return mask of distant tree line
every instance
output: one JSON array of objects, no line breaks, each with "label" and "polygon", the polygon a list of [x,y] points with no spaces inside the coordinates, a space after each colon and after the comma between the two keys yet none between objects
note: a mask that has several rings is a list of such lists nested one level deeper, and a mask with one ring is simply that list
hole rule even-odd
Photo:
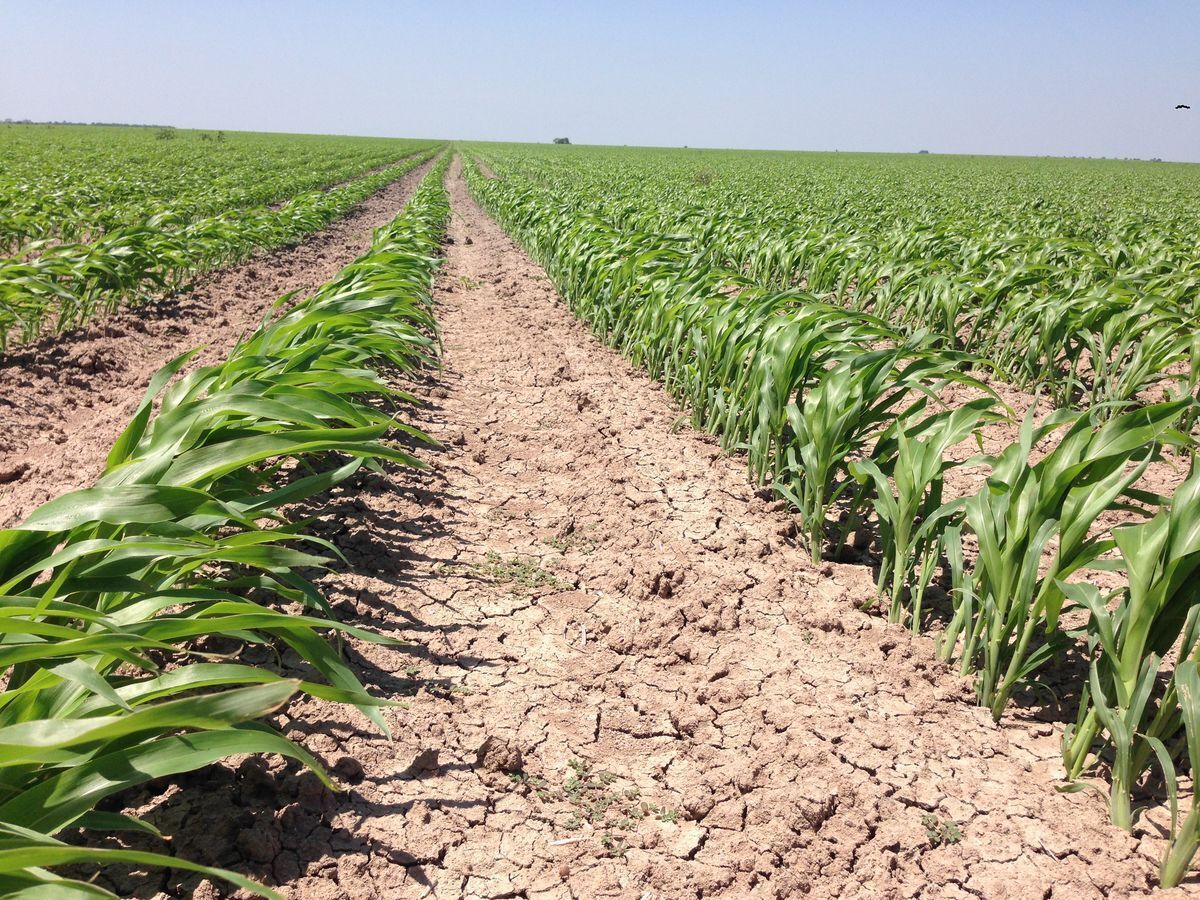
[{"label": "distant tree line", "polygon": [[3,118],[3,124],[29,125],[63,125],[120,127],[141,128],[170,128],[174,126],[115,122],[78,122],[65,120],[51,121],[53,120],[39,121],[28,119]]}]

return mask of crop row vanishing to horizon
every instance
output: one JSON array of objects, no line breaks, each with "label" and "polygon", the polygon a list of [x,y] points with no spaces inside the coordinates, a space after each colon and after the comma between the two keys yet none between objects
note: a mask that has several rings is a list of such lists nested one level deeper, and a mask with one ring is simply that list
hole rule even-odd
[{"label": "crop row vanishing to horizon", "polygon": [[[1069,655],[1083,655],[1088,668],[1060,704],[1073,715],[1061,748],[1072,788],[1087,773],[1108,777],[1112,822],[1130,831],[1147,777],[1164,784],[1172,809],[1172,842],[1160,872],[1166,886],[1180,882],[1200,840],[1200,809],[1176,821],[1178,773],[1200,749],[1200,478],[1194,463],[1200,330],[1195,205],[1176,211],[1182,189],[1200,190],[1196,173],[1052,161],[588,149],[477,145],[487,172],[468,171],[479,200],[549,273],[567,304],[603,339],[656,377],[727,450],[745,453],[751,476],[790,503],[812,558],[858,558],[875,567],[889,621],[936,632],[940,656],[973,679],[978,700],[999,721],[1012,700]],[[1041,416],[1034,401],[1021,416],[1003,399],[1011,388],[1047,397],[1056,408]],[[1019,420],[1015,437],[993,452],[978,452],[990,426]],[[1124,583],[1106,589],[1085,579],[1100,570],[1118,570]],[[947,491],[956,469],[971,473],[967,488]],[[1142,477],[1154,466],[1169,474],[1152,488]],[[932,586],[945,602],[926,604]]]},{"label": "crop row vanishing to horizon", "polygon": [[[261,721],[299,692],[356,706],[386,731],[379,709],[396,699],[369,695],[342,654],[339,639],[388,640],[340,619],[308,576],[338,551],[287,516],[288,506],[322,495],[363,467],[418,467],[426,437],[403,421],[412,401],[394,377],[438,365],[438,330],[431,289],[450,208],[444,181],[456,153],[474,198],[547,272],[565,303],[596,335],[659,380],[699,427],[746,461],[749,477],[787,503],[809,556],[873,567],[881,616],[934,638],[939,656],[973,683],[977,700],[999,722],[1017,706],[1043,702],[1063,728],[1064,791],[1102,784],[1114,825],[1132,831],[1142,807],[1168,804],[1172,830],[1161,861],[1161,884],[1179,885],[1200,845],[1200,808],[1181,786],[1200,755],[1200,479],[1195,463],[1200,355],[1200,167],[1056,160],[637,149],[249,135],[117,135],[0,128],[0,247],[0,353],[185,288],[190,278],[316,231],[391,181],[436,158],[404,210],[376,233],[370,250],[306,300],[283,297],[270,318],[219,363],[194,369],[189,351],[157,373],[94,486],[50,500],[0,539],[0,894],[111,896],[60,867],[124,863],[210,870],[172,856],[89,847],[86,833],[154,828],[104,804],[125,789],[243,753],[282,753],[328,779],[315,757]],[[290,648],[323,679],[309,682],[195,649],[208,636]],[[217,873],[246,889],[270,893],[237,873]]]},{"label": "crop row vanishing to horizon", "polygon": [[0,353],[15,340],[28,344],[49,328],[61,331],[85,325],[96,316],[183,288],[194,275],[238,262],[259,251],[283,246],[332,222],[374,192],[431,158],[436,144],[426,141],[235,133],[231,135],[128,128],[65,127],[0,125],[0,254],[0,324]]},{"label": "crop row vanishing to horizon", "polygon": [[[155,831],[142,820],[96,809],[107,797],[147,781],[193,770],[234,754],[275,753],[297,759],[333,786],[316,758],[259,720],[300,692],[357,706],[385,732],[377,707],[395,703],[368,695],[325,632],[386,640],[338,620],[303,571],[319,570],[337,550],[286,520],[284,508],[329,490],[364,466],[421,464],[393,439],[401,432],[420,444],[425,438],[396,418],[405,399],[380,372],[381,367],[403,372],[434,363],[436,346],[429,290],[448,207],[442,182],[448,160],[443,155],[395,222],[376,231],[371,249],[308,299],[294,305],[239,342],[225,361],[176,376],[196,353],[183,354],[155,375],[135,415],[109,454],[106,471],[93,487],[64,494],[39,508],[18,527],[0,532],[0,664],[7,675],[0,706],[0,893],[15,898],[53,889],[63,896],[110,896],[99,888],[48,870],[66,864],[159,864],[215,874],[251,890],[266,891],[237,873],[211,870],[165,854],[68,845],[53,837],[63,829]],[[195,650],[197,640],[218,638],[288,647],[324,680],[309,683],[234,661],[214,662]]]}]

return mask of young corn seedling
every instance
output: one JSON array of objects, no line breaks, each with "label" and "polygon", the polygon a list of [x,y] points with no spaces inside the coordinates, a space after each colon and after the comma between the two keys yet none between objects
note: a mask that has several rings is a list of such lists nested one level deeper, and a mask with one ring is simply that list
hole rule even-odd
[{"label": "young corn seedling", "polygon": [[1170,315],[1157,306],[1152,298],[1147,298],[1109,316],[1101,328],[1084,334],[1082,341],[1087,346],[1091,370],[1082,380],[1092,382],[1089,394],[1090,405],[1110,411],[1118,408],[1121,403],[1135,400],[1139,393],[1167,378],[1171,367],[1189,358],[1189,350],[1193,339],[1185,322],[1178,315]]},{"label": "young corn seedling", "polygon": [[[1155,751],[1163,770],[1168,792],[1171,817],[1170,828],[1170,840],[1160,866],[1160,885],[1165,888],[1175,887],[1183,880],[1200,845],[1200,796],[1194,782],[1190,808],[1181,823],[1179,819],[1178,782],[1174,764],[1163,742],[1155,736],[1148,739]],[[1186,660],[1177,666],[1173,681],[1178,698],[1186,737],[1186,745],[1194,779],[1197,765],[1196,760],[1200,759],[1200,670],[1195,660]]]},{"label": "young corn seedling", "polygon": [[1173,686],[1161,697],[1155,696],[1161,659],[1175,647],[1183,660],[1192,656],[1196,648],[1200,603],[1200,526],[1195,515],[1200,506],[1200,472],[1196,472],[1177,489],[1168,506],[1147,522],[1114,529],[1114,537],[1129,584],[1117,592],[1119,601],[1115,606],[1092,584],[1059,584],[1060,590],[1089,611],[1088,633],[1095,648],[1090,664],[1089,690],[1081,704],[1079,722],[1064,738],[1064,757],[1070,778],[1078,777],[1090,760],[1097,736],[1103,731],[1105,748],[1112,753],[1110,809],[1113,823],[1128,830],[1133,826],[1131,801],[1134,788],[1150,763],[1150,737],[1170,743],[1181,725]]},{"label": "young corn seedling", "polygon": [[[1113,546],[1111,540],[1089,534],[1098,515],[1114,506],[1131,489],[1155,455],[1160,442],[1184,440],[1173,428],[1189,403],[1180,401],[1123,412],[1097,428],[1088,415],[1060,411],[1035,428],[1032,410],[1021,426],[1020,437],[997,458],[985,487],[965,501],[964,524],[976,537],[979,549],[972,577],[974,595],[971,619],[961,624],[976,657],[969,662],[975,672],[977,696],[998,721],[1015,688],[1051,657],[1064,597],[1058,583],[1091,563]],[[1062,426],[1069,426],[1059,442],[1037,463],[1030,462],[1034,446]],[[1049,555],[1048,571],[1042,572],[1043,555]],[[1034,643],[1040,633],[1045,640]]]},{"label": "young corn seedling", "polygon": [[784,448],[785,467],[776,478],[774,489],[798,509],[804,534],[814,562],[819,561],[825,548],[828,513],[834,504],[855,482],[837,477],[851,456],[860,450],[872,434],[885,428],[892,420],[891,406],[901,399],[903,392],[895,390],[893,381],[898,360],[897,350],[882,350],[840,360],[822,374],[814,387],[786,408],[792,438]]},{"label": "young corn seedling", "polygon": [[997,418],[992,397],[983,397],[952,410],[938,412],[911,426],[901,420],[895,429],[894,448],[886,457],[877,446],[876,458],[853,461],[848,468],[860,484],[869,484],[873,489],[871,500],[879,525],[881,559],[877,585],[881,595],[888,599],[889,623],[907,621],[914,633],[920,629],[923,594],[944,551],[944,532],[961,516],[961,502],[942,505],[943,475],[957,464],[946,457],[947,451],[976,431],[985,420]]},{"label": "young corn seedling", "polygon": [[[863,452],[872,438],[886,433],[895,423],[911,420],[928,402],[923,392],[934,393],[949,380],[970,380],[957,370],[962,359],[956,354],[900,348],[870,351],[842,360],[820,375],[815,387],[787,407],[787,419],[793,436],[784,447],[786,463],[773,487],[798,508],[813,560],[819,560],[826,543],[826,526],[833,506],[859,483],[849,474],[849,460]],[[861,490],[852,494],[851,521],[859,515],[863,499]]]},{"label": "young corn seedling", "polygon": [[968,626],[975,621],[977,601],[973,572],[965,565],[962,538],[961,516],[958,521],[950,524],[942,534],[943,551],[951,583],[950,596],[953,612],[951,619],[936,641],[938,656],[947,663],[959,660],[959,675],[966,676],[972,673],[972,661],[976,658],[978,635]]}]

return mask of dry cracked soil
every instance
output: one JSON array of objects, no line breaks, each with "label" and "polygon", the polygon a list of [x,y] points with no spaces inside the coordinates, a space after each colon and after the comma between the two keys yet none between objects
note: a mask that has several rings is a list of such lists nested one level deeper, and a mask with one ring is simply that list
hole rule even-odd
[{"label": "dry cracked soil", "polygon": [[[259,876],[292,898],[618,898],[765,897],[1083,898],[1150,894],[1162,839],[1156,828],[1134,838],[1108,825],[1103,797],[1059,794],[1058,726],[1016,713],[999,726],[973,705],[966,684],[937,661],[931,643],[859,610],[874,595],[869,569],[811,562],[796,544],[787,512],[749,486],[742,464],[688,426],[662,389],[600,343],[567,311],[543,272],[470,198],[456,162],[449,175],[453,214],[435,293],[444,344],[444,369],[409,387],[423,403],[404,414],[440,442],[427,473],[394,470],[354,478],[314,511],[313,530],[336,543],[350,562],[321,581],[342,616],[405,641],[400,646],[352,643],[346,649],[368,688],[407,704],[387,711],[390,741],[356,711],[310,698],[295,701],[275,723],[327,762],[346,790],[328,792],[313,776],[279,760],[234,760],[123,799],[173,837],[173,853]],[[223,886],[194,878],[112,868],[104,880],[121,895],[219,897]]]}]

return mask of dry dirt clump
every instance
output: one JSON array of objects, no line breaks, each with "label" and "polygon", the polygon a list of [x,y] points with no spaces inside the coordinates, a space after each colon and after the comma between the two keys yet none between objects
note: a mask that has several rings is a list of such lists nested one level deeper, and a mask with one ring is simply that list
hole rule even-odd
[{"label": "dry dirt clump", "polygon": [[[408,704],[384,713],[396,739],[388,742],[357,712],[310,698],[294,703],[275,723],[327,762],[346,789],[337,794],[283,761],[235,760],[125,799],[173,837],[174,853],[255,874],[293,898],[848,898],[1083,898],[1149,895],[1160,836],[1130,837],[1108,825],[1103,798],[1055,792],[1060,766],[1055,729],[1015,714],[999,727],[971,703],[966,684],[936,662],[931,645],[858,610],[874,593],[866,567],[809,563],[786,514],[748,486],[743,468],[705,436],[675,426],[680,415],[660,388],[596,341],[563,307],[545,276],[470,199],[455,163],[450,175],[454,213],[436,293],[445,344],[445,370],[432,382],[408,386],[426,405],[406,416],[442,443],[429,473],[361,474],[314,510],[312,529],[341,548],[349,564],[321,584],[341,616],[409,642],[402,646],[351,643],[347,652],[370,689]],[[112,870],[105,881],[121,895],[219,897],[222,887],[176,874]]]},{"label": "dry dirt clump", "polygon": [[103,469],[106,454],[136,408],[153,373],[183,351],[204,345],[198,365],[222,359],[238,337],[255,329],[278,297],[295,290],[305,297],[369,248],[373,229],[393,220],[422,176],[433,164],[432,160],[375,193],[341,219],[295,245],[264,253],[241,265],[196,278],[192,290],[134,309],[126,309],[73,334],[46,337],[34,345],[0,356],[0,529],[18,523],[40,504],[66,491],[91,484]]}]

